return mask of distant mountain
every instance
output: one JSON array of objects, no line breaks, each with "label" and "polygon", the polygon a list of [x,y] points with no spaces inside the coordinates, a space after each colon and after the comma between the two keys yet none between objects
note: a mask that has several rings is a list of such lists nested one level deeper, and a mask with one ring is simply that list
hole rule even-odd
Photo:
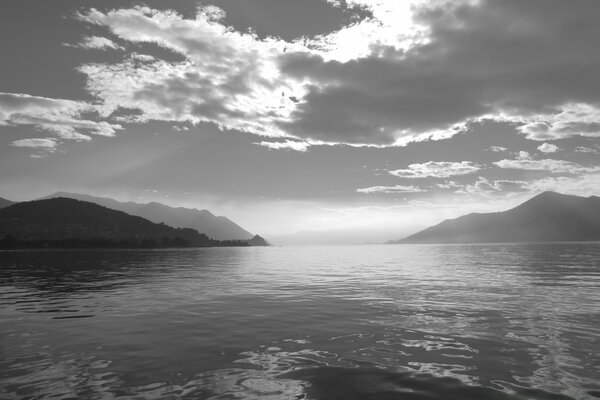
[{"label": "distant mountain", "polygon": [[493,243],[526,242],[576,241],[600,241],[600,196],[583,197],[566,195],[553,192],[544,192],[512,209],[502,212],[480,214],[476,213],[445,221],[393,243]]},{"label": "distant mountain", "polygon": [[254,236],[226,217],[220,216],[216,216],[207,210],[202,210],[179,207],[172,207],[156,202],[151,202],[133,211],[132,214],[140,216],[155,222],[162,222],[175,227],[187,227],[195,229],[214,239],[221,240],[246,240],[250,239]]},{"label": "distant mountain", "polygon": [[132,202],[121,202],[113,199],[73,193],[59,192],[46,197],[47,198],[65,197],[95,203],[111,209],[125,212],[129,214],[139,216],[157,223],[164,223],[170,226],[180,228],[191,228],[205,234],[212,239],[221,240],[249,240],[254,236],[232,221],[225,217],[213,215],[210,211],[177,207],[171,207],[160,203],[154,202],[144,204]]},{"label": "distant mountain", "polygon": [[216,244],[206,236],[190,228],[173,228],[163,224],[154,223],[141,217],[129,215],[124,212],[110,209],[93,203],[67,198],[53,198],[19,203],[0,209],[0,247],[166,247],[207,246]]},{"label": "distant mountain", "polygon": [[0,209],[7,207],[13,204],[15,204],[16,203],[11,201],[0,197]]},{"label": "distant mountain", "polygon": [[249,240],[247,242],[249,246],[270,246],[270,243],[260,236],[258,235],[256,235]]},{"label": "distant mountain", "polygon": [[301,231],[289,234],[273,235],[269,235],[269,241],[277,245],[288,246],[312,246],[335,245],[353,245],[369,243],[376,243],[380,244],[388,240],[395,235],[404,233],[408,234],[411,232],[403,226],[391,225],[387,227],[379,227],[367,228],[363,227],[357,228],[337,229],[322,231]]}]

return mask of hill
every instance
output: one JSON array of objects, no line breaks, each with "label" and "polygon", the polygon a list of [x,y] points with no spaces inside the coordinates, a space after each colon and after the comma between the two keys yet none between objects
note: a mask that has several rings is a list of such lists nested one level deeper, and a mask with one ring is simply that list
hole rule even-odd
[{"label": "hill", "polygon": [[220,216],[216,216],[207,210],[202,210],[179,207],[171,207],[161,203],[153,202],[145,204],[132,202],[121,202],[113,199],[73,193],[59,192],[46,197],[51,198],[62,197],[75,199],[95,203],[111,209],[125,212],[129,214],[142,217],[156,223],[164,223],[170,226],[180,228],[191,228],[205,234],[210,238],[217,240],[247,240],[252,239],[253,235],[226,217]]},{"label": "hill", "polygon": [[251,246],[271,246],[271,244],[259,235],[255,235],[254,237],[247,241],[248,245]]},{"label": "hill", "polygon": [[407,237],[401,240],[389,243],[493,243],[571,241],[600,241],[600,197],[595,196],[585,197],[566,195],[553,192],[544,192],[514,208],[506,211],[493,213],[475,213],[448,220]]},{"label": "hill", "polygon": [[178,247],[215,245],[214,241],[190,228],[175,228],[162,224],[157,224],[140,217],[131,215],[92,203],[66,198],[55,198],[18,203],[0,210],[0,247]]},{"label": "hill", "polygon": [[11,201],[0,197],[0,209],[7,207],[13,204],[15,204],[16,203]]}]

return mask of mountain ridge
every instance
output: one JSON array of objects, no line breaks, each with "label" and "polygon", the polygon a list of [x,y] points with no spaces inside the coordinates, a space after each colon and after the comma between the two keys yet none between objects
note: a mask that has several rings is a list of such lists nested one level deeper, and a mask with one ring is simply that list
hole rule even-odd
[{"label": "mountain ridge", "polygon": [[494,243],[572,241],[593,241],[600,240],[600,197],[596,196],[583,197],[563,194],[548,191],[537,195],[515,207],[508,210],[490,213],[472,213],[453,219],[448,219],[402,239],[387,243]]},{"label": "mountain ridge", "polygon": [[4,208],[16,203],[16,202],[11,201],[7,199],[0,197],[0,209]]},{"label": "mountain ridge", "polygon": [[217,240],[249,240],[255,236],[228,218],[223,216],[216,216],[208,210],[169,206],[155,201],[147,203],[123,202],[109,198],[93,196],[85,194],[62,192],[57,192],[43,198],[67,197],[91,202],[116,210],[125,212],[129,214],[142,217],[156,223],[164,223],[170,226],[178,228],[191,228],[207,235],[209,238]]},{"label": "mountain ridge", "polygon": [[206,236],[190,228],[174,228],[161,223],[157,224],[138,216],[134,216],[93,203],[74,199],[60,197],[56,198],[20,202],[0,210],[0,247],[168,247],[210,246],[216,244]]}]

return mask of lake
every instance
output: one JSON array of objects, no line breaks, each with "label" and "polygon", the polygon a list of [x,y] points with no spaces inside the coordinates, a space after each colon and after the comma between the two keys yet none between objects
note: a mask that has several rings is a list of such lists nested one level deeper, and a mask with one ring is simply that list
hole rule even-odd
[{"label": "lake", "polygon": [[341,399],[600,399],[600,243],[500,245],[379,245],[319,247],[219,248],[150,250],[52,250],[0,252],[0,399]]}]

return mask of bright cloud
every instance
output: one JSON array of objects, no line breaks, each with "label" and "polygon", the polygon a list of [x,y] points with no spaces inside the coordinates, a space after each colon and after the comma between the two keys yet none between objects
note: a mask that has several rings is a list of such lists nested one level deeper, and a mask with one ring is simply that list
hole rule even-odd
[{"label": "bright cloud", "polygon": [[450,180],[448,181],[444,181],[446,182],[436,184],[435,186],[442,189],[461,188],[462,188],[463,185],[455,181]]},{"label": "bright cloud", "polygon": [[502,180],[495,180],[487,179],[484,177],[479,177],[478,180],[473,183],[464,185],[464,186],[456,191],[456,193],[465,194],[484,195],[525,191],[524,187],[528,183],[524,181]]},{"label": "bright cloud", "polygon": [[[335,60],[341,62],[346,62],[362,58],[369,57],[373,49],[373,45],[386,46],[395,50],[405,50],[421,42],[426,40],[427,26],[418,23],[413,18],[413,9],[424,2],[420,0],[407,0],[403,1],[391,0],[351,0],[346,2],[348,6],[364,7],[371,11],[373,18],[364,19],[359,22],[343,28],[328,35],[311,38],[311,48],[319,49],[315,52],[322,56],[327,60]],[[331,0],[330,3],[342,6],[338,1]]]},{"label": "bright cloud", "polygon": [[503,169],[517,169],[535,171],[546,171],[552,173],[566,173],[573,174],[588,173],[598,171],[600,171],[600,167],[586,167],[579,164],[563,160],[549,159],[544,159],[536,160],[528,158],[522,158],[518,159],[505,159],[492,163]]},{"label": "bright cloud", "polygon": [[357,193],[363,193],[367,194],[372,193],[417,193],[426,192],[426,190],[420,188],[412,185],[405,186],[401,185],[396,185],[394,186],[376,186],[364,188],[357,189]]},{"label": "bright cloud", "polygon": [[263,141],[257,144],[261,146],[266,147],[270,149],[275,149],[279,150],[281,149],[298,151],[305,152],[312,145],[306,142],[288,140],[283,142],[273,142]]},{"label": "bright cloud", "polygon": [[412,179],[417,178],[425,178],[429,177],[440,178],[445,178],[453,176],[467,175],[481,170],[480,166],[474,163],[468,161],[456,162],[442,162],[428,161],[430,162],[419,164],[410,164],[407,169],[401,169],[389,171],[390,174],[403,178],[408,178]]},{"label": "bright cloud", "polygon": [[10,144],[13,146],[18,147],[38,148],[49,150],[54,150],[57,145],[56,141],[50,138],[33,138],[29,139],[22,139],[14,141]]},{"label": "bright cloud", "polygon": [[82,41],[75,46],[86,49],[97,49],[102,50],[109,49],[120,50],[124,50],[124,48],[108,38],[96,36],[87,36],[82,39]]},{"label": "bright cloud", "polygon": [[120,39],[134,43],[153,43],[185,56],[185,62],[169,62],[162,60],[143,60],[130,58],[115,64],[93,64],[82,66],[79,70],[88,76],[88,89],[103,101],[104,114],[108,115],[119,107],[142,110],[142,114],[137,117],[138,121],[153,120],[205,122],[212,122],[224,129],[234,129],[264,136],[289,136],[278,127],[277,123],[288,119],[294,104],[293,96],[302,97],[303,91],[301,84],[282,77],[276,65],[276,59],[288,46],[291,51],[294,45],[273,39],[260,40],[254,35],[235,31],[221,24],[223,12],[215,7],[203,7],[193,19],[186,19],[173,11],[161,11],[143,7],[138,7],[131,9],[114,10],[104,13],[93,9],[79,16],[82,20],[109,28]]},{"label": "bright cloud", "polygon": [[557,146],[553,144],[545,143],[544,143],[536,148],[541,152],[546,153],[554,153],[560,151],[561,149]]},{"label": "bright cloud", "polygon": [[570,194],[584,196],[588,196],[591,194],[600,194],[600,172],[597,168],[595,171],[574,176],[549,177],[531,182],[526,185],[527,189],[537,192],[548,191],[555,191],[566,194]]},{"label": "bright cloud", "polygon": [[548,140],[569,138],[574,136],[595,137],[600,137],[600,108],[584,103],[576,104],[568,103],[559,107],[556,113],[550,114],[540,114],[523,119],[524,123],[518,129],[525,134],[527,138],[534,140]]},{"label": "bright cloud", "polygon": [[82,116],[87,113],[95,113],[95,106],[83,102],[61,99],[55,99],[24,94],[0,93],[0,125],[29,125],[41,130],[52,132],[61,139],[84,140],[91,140],[90,135],[111,136],[115,135],[116,130],[121,129],[121,126],[103,121],[95,121]]}]

